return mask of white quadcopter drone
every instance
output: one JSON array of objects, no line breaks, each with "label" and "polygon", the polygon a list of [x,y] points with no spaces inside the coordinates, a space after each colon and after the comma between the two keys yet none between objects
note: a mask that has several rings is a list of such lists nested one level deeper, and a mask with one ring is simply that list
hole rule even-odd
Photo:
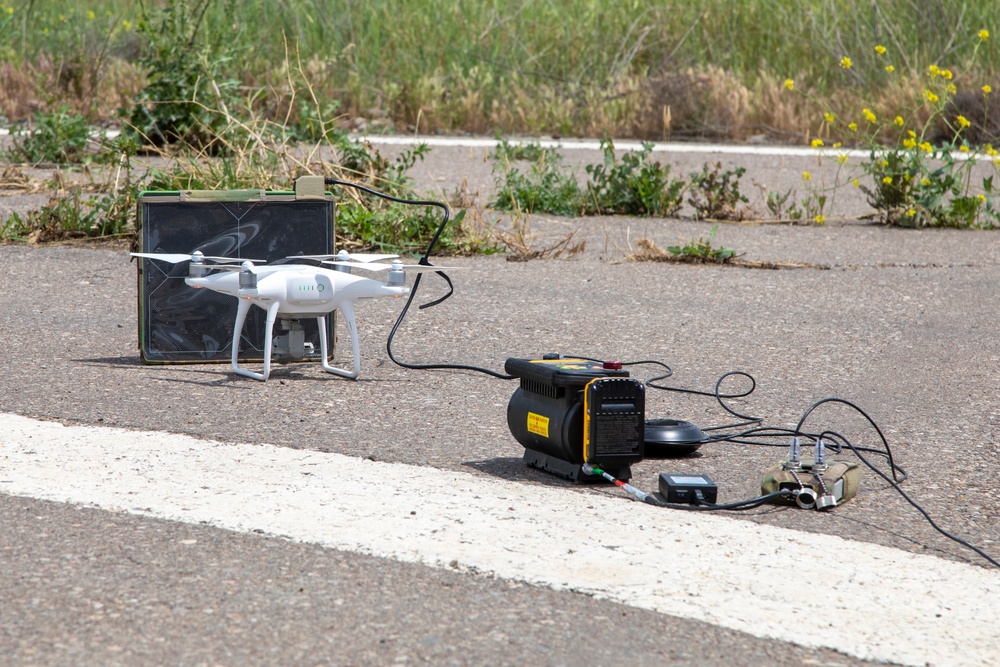
[{"label": "white quadcopter drone", "polygon": [[[231,360],[234,373],[265,382],[269,376],[273,348],[272,335],[275,322],[279,319],[298,320],[306,318],[316,318],[319,330],[321,363],[325,371],[349,379],[357,378],[360,371],[359,339],[354,311],[354,302],[360,299],[407,295],[411,291],[405,282],[405,271],[442,271],[451,268],[426,265],[405,265],[394,255],[352,254],[342,250],[337,255],[310,255],[289,257],[292,263],[268,265],[255,264],[255,260],[207,256],[197,250],[189,254],[155,253],[131,253],[132,256],[173,263],[190,261],[189,273],[184,282],[195,289],[204,288],[239,298],[234,328]],[[263,371],[258,373],[241,368],[238,363],[239,342],[248,312],[253,304],[266,311]],[[350,336],[353,358],[353,371],[329,365],[326,315],[338,309],[342,312]],[[353,269],[372,271],[388,270],[388,280],[384,282],[352,274]],[[315,260],[332,268],[293,262],[304,259]]]}]

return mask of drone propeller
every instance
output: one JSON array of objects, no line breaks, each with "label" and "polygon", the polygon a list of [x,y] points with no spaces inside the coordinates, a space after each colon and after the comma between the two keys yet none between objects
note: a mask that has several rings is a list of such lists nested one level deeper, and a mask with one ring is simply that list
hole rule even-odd
[{"label": "drone propeller", "polygon": [[415,272],[432,272],[461,269],[463,267],[449,267],[415,264],[403,264],[399,261],[395,261],[390,264],[374,262],[358,262],[326,260],[321,263],[337,266],[344,266],[372,271],[382,271],[391,269]]},{"label": "drone propeller", "polygon": [[[196,250],[195,253],[179,254],[181,253],[129,253],[134,257],[140,257],[153,259],[163,261],[170,263],[179,263],[185,261],[191,261],[195,259],[196,254],[201,254]],[[214,256],[207,256],[201,255],[201,261],[208,260],[219,263],[241,264],[246,261],[259,262],[263,262],[267,260],[260,260],[244,258],[238,258]]]},{"label": "drone propeller", "polygon": [[381,254],[349,253],[343,250],[336,254],[318,255],[300,255],[288,257],[287,259],[312,259],[326,262],[331,261],[349,262],[350,261],[362,263],[376,262],[382,260],[395,258],[399,255],[391,254]]}]

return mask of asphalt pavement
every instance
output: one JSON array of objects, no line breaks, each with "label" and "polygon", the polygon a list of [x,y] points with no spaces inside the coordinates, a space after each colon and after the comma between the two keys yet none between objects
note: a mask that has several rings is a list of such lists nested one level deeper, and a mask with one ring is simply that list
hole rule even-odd
[{"label": "asphalt pavement", "polygon": [[[712,224],[685,219],[535,217],[529,223],[538,248],[573,231],[587,249],[571,257],[515,263],[500,255],[452,258],[456,294],[439,306],[409,313],[392,350],[404,362],[468,364],[501,371],[506,358],[560,353],[626,361],[656,359],[672,367],[671,386],[709,391],[730,370],[752,374],[757,391],[730,405],[773,426],[792,427],[815,402],[832,396],[856,403],[880,426],[908,477],[901,487],[945,530],[1000,557],[1000,431],[998,309],[1000,246],[995,232],[889,229],[859,219],[864,200],[844,189],[841,218],[820,226],[719,224],[713,242],[733,247],[747,259],[806,264],[806,268],[772,270],[630,261],[627,256],[644,237],[663,247],[709,234]],[[0,665],[208,664],[613,664],[865,664],[849,654],[801,646],[524,582],[423,566],[282,539],[4,494],[0,467],[0,591]],[[388,359],[384,343],[402,302],[386,298],[358,305],[363,373],[358,381],[337,380],[312,363],[278,366],[266,384],[234,376],[227,365],[142,365],[137,350],[136,269],[123,248],[78,246],[0,246],[4,278],[0,287],[0,411],[64,423],[174,432],[231,443],[259,443],[458,471],[544,488],[568,483],[525,466],[504,411],[515,384],[473,372],[405,370]],[[768,508],[739,515],[750,521],[864,542],[986,568],[983,558],[943,535],[884,480],[865,470],[859,496],[830,513]],[[720,502],[756,496],[763,471],[784,455],[774,448],[720,443],[681,459],[648,459],[633,466],[633,485],[654,491],[659,471],[706,473],[720,485]],[[462,185],[488,199],[492,165],[481,148],[434,148],[415,174],[419,187],[448,197]],[[712,398],[649,390],[646,417],[685,419],[706,428],[734,420]],[[768,189],[793,187],[805,172],[834,168],[799,157],[724,156]],[[829,404],[812,413],[809,424],[834,430],[869,448],[881,446],[872,428],[850,408]],[[429,275],[416,301],[430,301],[446,289]],[[683,173],[704,157],[659,155]],[[594,486],[589,492],[619,498],[624,513],[631,502],[613,486]],[[567,151],[567,161],[579,165],[598,157]],[[634,371],[642,380],[658,373],[648,366]],[[793,583],[789,595],[818,595]]]}]

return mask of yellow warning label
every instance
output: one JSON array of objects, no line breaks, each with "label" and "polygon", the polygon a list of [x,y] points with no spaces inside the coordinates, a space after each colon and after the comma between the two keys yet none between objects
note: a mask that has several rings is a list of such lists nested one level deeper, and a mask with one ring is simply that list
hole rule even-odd
[{"label": "yellow warning label", "polygon": [[532,412],[528,412],[527,419],[527,430],[532,433],[547,438],[549,437],[549,418]]}]

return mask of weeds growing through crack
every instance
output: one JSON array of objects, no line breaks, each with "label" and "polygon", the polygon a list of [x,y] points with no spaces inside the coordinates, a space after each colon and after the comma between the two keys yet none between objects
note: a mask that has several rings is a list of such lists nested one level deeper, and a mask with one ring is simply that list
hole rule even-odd
[{"label": "weeds growing through crack", "polygon": [[705,163],[700,172],[693,172],[689,175],[691,180],[688,190],[688,203],[694,208],[696,220],[743,220],[750,216],[749,209],[745,206],[750,201],[740,190],[740,180],[745,173],[745,168],[741,167],[723,171],[721,163]]},{"label": "weeds growing through crack", "polygon": [[675,245],[669,246],[664,250],[651,240],[647,238],[639,239],[637,243],[638,251],[629,255],[628,259],[635,261],[670,261],[690,263],[727,263],[737,257],[735,250],[730,247],[718,247],[713,245],[713,239],[718,227],[714,225],[709,233],[708,238],[701,237],[694,239],[683,245]]},{"label": "weeds growing through crack", "polygon": [[669,217],[675,214],[683,203],[683,194],[687,186],[682,180],[671,178],[669,165],[664,165],[651,159],[652,143],[643,143],[640,152],[626,152],[619,160],[616,156],[612,139],[604,139],[601,143],[603,162],[585,167],[590,179],[587,184],[583,209],[587,214],[618,214]]},{"label": "weeds growing through crack", "polygon": [[[604,161],[584,167],[588,177],[585,187],[581,188],[575,174],[563,166],[559,154],[545,150],[534,150],[531,143],[525,151],[515,151],[505,142],[495,153],[496,159],[493,170],[498,192],[489,204],[499,210],[560,215],[579,215],[619,214],[666,217],[675,214],[683,203],[683,194],[687,186],[686,182],[671,177],[669,165],[663,165],[651,159],[652,144],[644,143],[638,152],[628,151],[618,159],[612,139],[603,139],[600,145]],[[526,171],[522,172],[513,162],[513,158],[522,156],[533,158]]]},{"label": "weeds growing through crack", "polygon": [[682,246],[675,245],[667,247],[667,251],[678,258],[701,261],[716,261],[723,262],[735,257],[735,251],[730,247],[716,247],[711,244],[718,229],[717,224],[711,228],[707,239],[700,237]]},{"label": "weeds growing through crack", "polygon": [[537,154],[537,159],[532,160],[524,173],[508,156],[508,151],[503,151],[500,158],[494,163],[494,177],[497,187],[496,193],[490,203],[494,208],[504,211],[518,211],[526,213],[546,213],[568,216],[578,215],[583,207],[583,194],[575,175],[563,167],[561,156],[555,152],[544,151]]},{"label": "weeds growing through crack", "polygon": [[40,110],[36,112],[27,127],[26,132],[13,138],[13,147],[4,152],[3,157],[8,161],[15,163],[23,162],[35,165],[50,163],[58,165],[82,161],[86,156],[87,148],[91,138],[91,130],[86,118],[82,115],[71,111],[67,105],[61,105],[50,111]]}]

